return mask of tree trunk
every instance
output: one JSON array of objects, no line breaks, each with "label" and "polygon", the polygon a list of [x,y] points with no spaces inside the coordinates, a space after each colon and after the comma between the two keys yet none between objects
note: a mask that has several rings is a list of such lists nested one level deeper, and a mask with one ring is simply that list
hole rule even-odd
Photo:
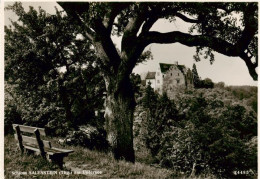
[{"label": "tree trunk", "polygon": [[[133,116],[135,104],[134,95],[129,77],[126,77],[119,86],[113,85],[107,81],[107,87],[109,87],[107,94],[105,108],[105,116],[106,122],[107,138],[112,150],[115,159],[125,159],[126,161],[135,162],[135,158],[133,146]],[[117,80],[115,79],[111,79],[110,82]]]},{"label": "tree trunk", "polygon": [[73,116],[71,109],[71,103],[68,97],[66,88],[63,87],[61,82],[59,85],[59,92],[62,103],[65,110],[65,112],[66,122],[67,122],[69,127],[75,128],[75,127]]},{"label": "tree trunk", "polygon": [[135,105],[135,101],[133,89],[130,80],[130,74],[134,66],[132,63],[132,68],[129,64],[129,61],[135,61],[131,57],[134,55],[130,55],[131,51],[126,56],[126,53],[121,52],[121,56],[118,55],[116,50],[109,50],[114,49],[112,41],[108,35],[108,38],[100,42],[98,37],[95,42],[95,46],[97,50],[98,57],[102,60],[102,74],[105,81],[107,94],[105,102],[105,126],[107,134],[107,139],[109,143],[113,153],[115,159],[123,159],[131,162],[135,162],[135,156],[133,146],[133,118]]}]

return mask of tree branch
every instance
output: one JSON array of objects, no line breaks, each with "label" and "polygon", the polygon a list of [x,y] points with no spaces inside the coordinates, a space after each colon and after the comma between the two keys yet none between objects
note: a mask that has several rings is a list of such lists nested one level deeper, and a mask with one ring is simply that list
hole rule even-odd
[{"label": "tree branch", "polygon": [[85,34],[88,39],[93,42],[95,37],[95,33],[88,27],[87,26],[86,24],[84,29],[85,33]]},{"label": "tree branch", "polygon": [[135,17],[130,18],[128,23],[126,27],[124,32],[123,39],[125,39],[130,36],[136,37],[139,30],[144,20],[144,16],[143,18],[142,15],[138,15]]},{"label": "tree branch", "polygon": [[162,33],[151,31],[142,37],[141,37],[146,45],[148,45],[152,43],[156,43],[165,44],[174,43],[178,42],[182,44],[190,47],[197,46],[205,46],[211,48],[216,51],[220,53],[224,54],[228,56],[237,56],[238,54],[236,50],[232,44],[225,41],[224,40],[213,37],[206,36],[202,35],[192,35],[185,33],[177,31],[170,32],[166,33]]},{"label": "tree branch", "polygon": [[193,19],[189,18],[184,15],[180,13],[176,13],[175,16],[176,16],[185,21],[185,22],[194,23],[200,23],[201,21],[197,19]]},{"label": "tree branch", "polygon": [[247,53],[242,53],[239,57],[244,60],[244,63],[245,61],[247,68],[248,66],[249,73],[253,79],[253,80],[257,81],[258,77],[258,74],[256,72],[256,68],[258,65],[258,60],[257,58],[255,63],[254,64],[251,60],[251,57],[248,57]]},{"label": "tree branch", "polygon": [[110,2],[111,8],[111,9],[104,19],[103,23],[104,25],[107,29],[110,34],[112,30],[112,28],[114,24],[115,19],[119,13],[131,5],[133,3],[128,2],[124,3],[112,2],[111,4]]},{"label": "tree branch", "polygon": [[[119,68],[123,69],[126,68],[126,67],[129,63],[132,64],[133,55],[134,56],[138,53],[135,51],[139,48],[136,47],[140,44],[137,41],[137,34],[140,29],[140,28],[144,21],[144,16],[141,14],[140,14],[135,17],[131,18],[130,19],[125,29],[124,34],[122,39],[121,50],[121,57],[122,61],[120,65],[121,67]],[[126,71],[128,71],[127,69]],[[138,57],[137,58],[138,60]]]},{"label": "tree branch", "polygon": [[89,3],[83,2],[57,2],[66,12],[69,16],[73,18],[81,27],[83,24],[83,29],[85,32],[85,34],[89,40],[93,41],[94,37],[95,37],[95,33],[91,30],[92,29],[85,24],[87,23],[84,23],[81,17],[82,16],[84,12],[88,11],[89,7]]},{"label": "tree branch", "polygon": [[236,44],[236,48],[241,50],[241,52],[242,52],[249,47],[247,46],[249,45],[251,41],[257,33],[258,29],[258,20],[253,16],[255,16],[254,12],[257,12],[258,6],[257,8],[257,4],[253,3],[249,3],[247,7],[247,9],[246,7],[243,13],[245,26],[245,27],[239,40],[238,40]]},{"label": "tree branch", "polygon": [[142,32],[140,33],[144,33],[148,32],[153,25],[158,19],[158,17],[152,16],[148,18],[145,22],[142,27]]},{"label": "tree branch", "polygon": [[[104,25],[104,19],[106,19],[106,18],[102,19],[103,18],[99,17],[92,19],[93,23],[90,25],[92,25],[92,29],[89,27],[88,22],[84,22],[82,18],[83,14],[88,11],[90,3],[82,2],[58,2],[61,6],[67,13],[69,15],[76,21],[81,25],[82,29],[85,33],[86,37],[91,40],[93,45],[95,46],[98,51],[97,55],[102,59],[102,62],[104,66],[104,70],[106,69],[108,73],[112,73],[111,68],[112,66],[115,72],[118,68],[120,62],[120,58],[114,45],[110,37],[110,33],[109,28],[111,28],[114,19],[119,11],[118,9],[114,10],[115,11],[111,10],[111,13],[108,14],[110,18],[108,19],[107,17],[109,23]],[[128,3],[123,3],[125,4],[120,7],[125,8],[127,4]],[[113,4],[116,5],[117,3]],[[94,29],[95,31],[91,30]]]},{"label": "tree branch", "polygon": [[162,44],[177,43],[177,42],[190,47],[195,46],[203,46],[208,47],[212,49],[217,52],[218,52],[227,56],[237,56],[243,59],[245,62],[248,68],[250,74],[254,80],[257,80],[257,74],[255,70],[256,67],[254,63],[251,62],[251,58],[250,58],[243,52],[242,54],[242,49],[237,46],[218,38],[201,35],[192,35],[185,33],[184,33],[177,31],[173,31],[175,32],[164,33],[154,32],[150,32],[146,34],[141,37],[146,46],[152,43],[158,43]]}]

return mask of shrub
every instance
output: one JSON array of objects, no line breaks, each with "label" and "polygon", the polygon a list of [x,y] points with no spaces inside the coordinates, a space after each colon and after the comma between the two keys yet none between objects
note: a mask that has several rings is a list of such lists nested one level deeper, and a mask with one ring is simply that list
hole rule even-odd
[{"label": "shrub", "polygon": [[[188,175],[192,173],[200,174],[205,173],[213,173],[221,177],[231,177],[234,170],[252,170],[256,171],[256,146],[253,140],[257,134],[257,126],[256,113],[248,107],[243,105],[240,101],[230,98],[231,94],[221,89],[200,89],[198,90],[191,90],[187,93],[180,93],[175,101],[176,105],[165,96],[160,98],[153,113],[148,118],[144,126],[147,130],[145,137],[147,146],[151,151],[156,160],[163,166],[172,168],[183,171]],[[228,104],[225,100],[229,100]]]},{"label": "shrub", "polygon": [[15,104],[15,98],[16,98],[12,93],[12,89],[10,85],[8,85],[5,81],[5,90],[4,97],[5,95],[4,104],[4,134],[6,135],[13,132],[12,125],[14,123],[21,124],[22,122],[21,114],[20,113]]},{"label": "shrub", "polygon": [[17,110],[15,106],[11,106],[7,105],[5,106],[5,110],[4,114],[5,112],[4,128],[4,133],[5,135],[9,134],[13,132],[12,124],[22,124],[22,119],[20,114]]},{"label": "shrub", "polygon": [[211,79],[207,78],[201,81],[201,88],[213,88],[214,86],[214,84]]},{"label": "shrub", "polygon": [[72,145],[78,145],[89,148],[89,149],[106,150],[108,147],[108,143],[106,139],[106,135],[105,131],[101,129],[96,129],[98,128],[88,125],[84,125],[79,127],[79,130],[75,131],[70,131],[65,140],[67,144]]},{"label": "shrub", "polygon": [[161,137],[163,134],[164,130],[170,126],[174,125],[174,124],[177,119],[177,110],[176,110],[174,102],[170,100],[169,99],[166,94],[165,92],[158,100],[155,108],[148,111],[149,112],[147,116],[148,117],[145,122],[146,133],[145,136],[146,146],[150,149],[153,156],[156,156],[160,148],[160,143]]}]

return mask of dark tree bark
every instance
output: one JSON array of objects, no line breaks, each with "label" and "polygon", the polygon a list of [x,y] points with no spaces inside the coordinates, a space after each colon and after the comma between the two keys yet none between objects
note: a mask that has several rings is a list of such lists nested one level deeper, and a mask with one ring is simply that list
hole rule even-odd
[{"label": "dark tree bark", "polygon": [[[97,48],[99,58],[101,58],[103,62],[110,64],[110,68],[107,68],[105,64],[102,69],[103,76],[105,81],[107,94],[105,102],[105,114],[104,116],[106,121],[105,126],[107,133],[107,139],[111,147],[115,159],[124,159],[131,162],[135,162],[135,156],[133,146],[133,117],[135,105],[135,101],[133,89],[130,80],[130,75],[132,70],[129,63],[130,58],[133,62],[139,60],[134,55],[130,53],[119,56],[115,50],[113,50],[112,42],[110,38],[107,38],[105,41],[103,38],[103,42],[96,42],[95,44],[96,50]],[[102,45],[102,43],[106,43],[106,46]],[[117,63],[122,61],[125,63]]]},{"label": "dark tree bark", "polygon": [[73,115],[71,109],[72,105],[70,104],[72,104],[68,97],[68,93],[65,87],[61,86],[63,85],[61,79],[59,82],[59,92],[61,100],[63,104],[65,111],[65,115],[67,123],[68,121],[69,127],[71,127],[75,128],[75,126],[73,126]]},{"label": "dark tree bark", "polygon": [[128,161],[135,162],[135,157],[133,147],[133,116],[135,104],[134,95],[130,81],[130,79],[126,77],[122,84],[119,88],[115,88],[115,85],[108,84],[108,91],[106,100],[105,111],[106,127],[107,133],[107,137],[108,141],[112,148],[115,159],[124,159]]},{"label": "dark tree bark", "polygon": [[115,159],[124,159],[131,162],[135,162],[135,156],[133,146],[133,117],[135,105],[135,101],[134,94],[130,80],[130,75],[132,70],[129,66],[129,62],[130,58],[134,61],[138,59],[134,55],[130,53],[119,56],[111,39],[110,36],[102,35],[104,36],[95,36],[93,42],[94,46],[97,51],[98,58],[100,59],[101,72],[105,81],[107,94],[106,93],[105,106],[105,112],[104,116],[106,121],[105,126],[107,133],[107,139],[111,147]]}]

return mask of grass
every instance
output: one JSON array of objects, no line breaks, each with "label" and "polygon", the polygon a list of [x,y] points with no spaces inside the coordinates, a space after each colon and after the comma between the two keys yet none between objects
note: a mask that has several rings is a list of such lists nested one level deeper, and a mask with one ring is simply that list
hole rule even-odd
[{"label": "grass", "polygon": [[[23,154],[21,154],[14,139],[13,135],[5,136],[5,155],[4,160],[5,164],[4,168],[5,172],[5,179],[14,178],[59,178],[141,178],[172,178],[173,174],[173,171],[157,167],[151,166],[148,163],[143,157],[147,157],[148,154],[140,152],[136,152],[137,158],[136,156],[137,161],[135,164],[124,161],[115,161],[110,153],[105,153],[96,151],[92,151],[79,146],[62,146],[55,142],[58,139],[51,139],[52,144],[57,147],[61,148],[70,149],[74,150],[74,153],[69,154],[69,156],[64,158],[65,168],[61,170],[55,165],[43,159],[39,156]],[[54,173],[54,175],[47,174],[28,174],[33,171],[41,171],[43,172],[50,171]],[[90,174],[90,172],[94,172],[94,170],[102,174]],[[84,176],[75,172],[85,172]],[[20,172],[20,175],[17,174]]]}]

